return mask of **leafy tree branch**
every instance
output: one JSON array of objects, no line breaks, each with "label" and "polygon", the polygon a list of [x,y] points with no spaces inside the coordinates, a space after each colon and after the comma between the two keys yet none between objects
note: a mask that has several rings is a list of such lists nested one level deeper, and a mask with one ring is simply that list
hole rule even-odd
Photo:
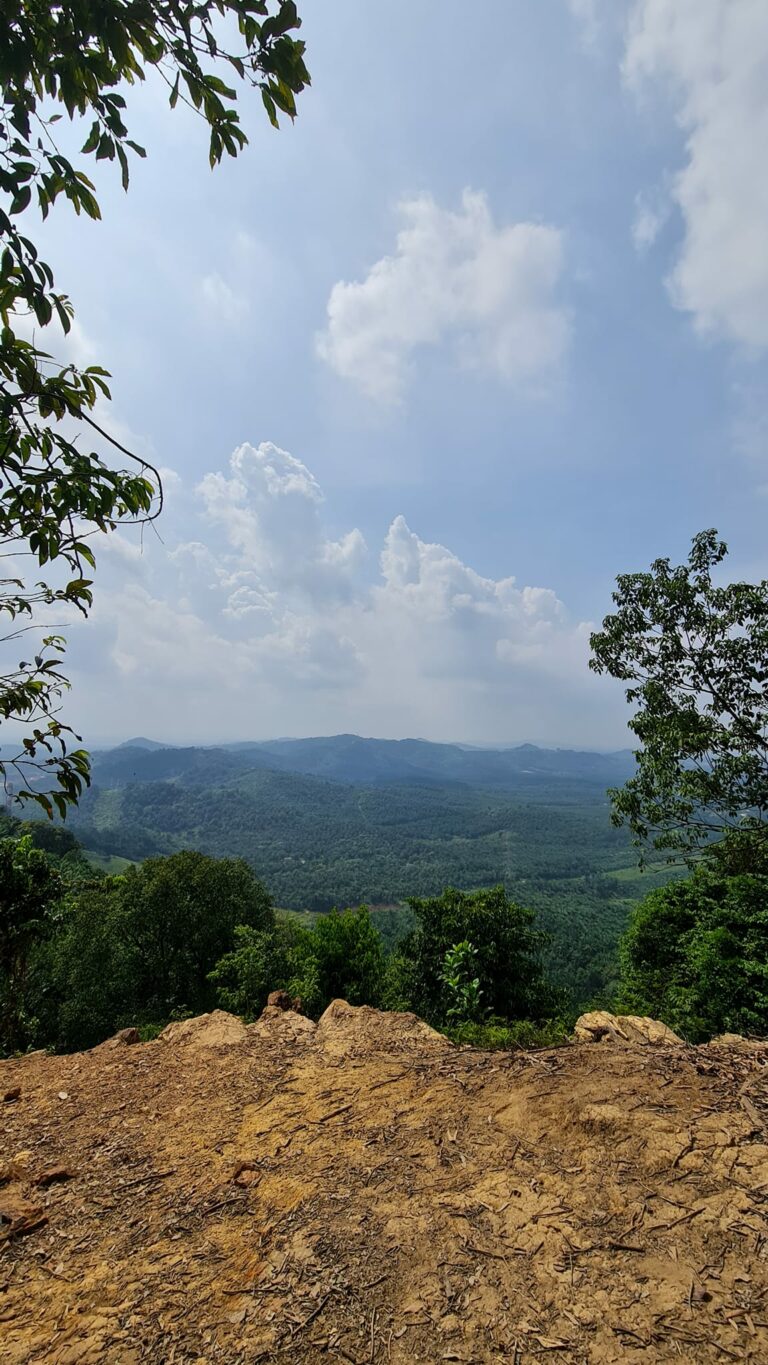
[{"label": "leafy tree branch", "polygon": [[[241,152],[248,141],[240,122],[234,82],[259,90],[269,121],[277,128],[280,114],[294,118],[297,96],[309,82],[302,43],[295,35],[301,23],[293,0],[78,0],[43,5],[36,0],[8,0],[0,20],[0,555],[9,560],[9,576],[0,579],[0,612],[36,625],[42,610],[61,603],[86,615],[91,607],[95,556],[90,540],[121,525],[152,522],[163,506],[159,471],[116,441],[97,418],[100,405],[109,400],[108,373],[99,365],[62,364],[26,333],[57,323],[65,336],[72,330],[73,306],[55,286],[54,274],[21,224],[35,207],[44,220],[58,200],[65,199],[78,216],[101,218],[95,184],[83,168],[88,160],[117,162],[124,190],[130,186],[130,155],[145,157],[145,149],[128,135],[126,94],[153,70],[169,85],[171,109],[183,98],[208,126],[210,167]],[[0,724],[20,723],[26,733],[15,756],[0,755],[0,776],[7,789],[11,773],[21,785],[20,794],[64,815],[89,781],[89,758],[57,715],[69,682],[63,668],[64,638],[40,622],[41,639],[32,662],[0,664]],[[56,141],[55,126],[64,116],[72,122],[90,119],[78,166],[65,156]],[[19,639],[16,628],[0,639],[7,657]],[[128,467],[114,467],[110,456],[116,451],[127,459]]]},{"label": "leafy tree branch", "polygon": [[695,536],[687,564],[672,568],[668,559],[658,559],[647,573],[620,575],[613,598],[618,610],[604,619],[602,631],[592,635],[592,669],[627,682],[626,699],[636,708],[630,726],[639,741],[636,773],[622,789],[611,791],[614,823],[629,825],[640,845],[647,840],[692,862],[721,839],[732,852],[737,840],[762,847],[768,827],[768,582],[717,584],[716,572],[728,551],[714,529]]}]

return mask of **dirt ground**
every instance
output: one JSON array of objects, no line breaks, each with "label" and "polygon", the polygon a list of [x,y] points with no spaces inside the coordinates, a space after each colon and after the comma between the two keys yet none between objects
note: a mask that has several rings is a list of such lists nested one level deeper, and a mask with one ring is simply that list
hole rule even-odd
[{"label": "dirt ground", "polygon": [[274,1010],[250,1029],[221,1013],[180,1024],[152,1044],[107,1043],[89,1053],[60,1057],[40,1055],[0,1063],[0,1363],[48,1365],[299,1362],[401,1365],[405,1362],[687,1362],[768,1361],[768,1044],[726,1043],[697,1047],[585,1042],[551,1051],[503,1054],[456,1049],[411,1016],[384,1015],[335,1002],[317,1028],[299,1016]]}]

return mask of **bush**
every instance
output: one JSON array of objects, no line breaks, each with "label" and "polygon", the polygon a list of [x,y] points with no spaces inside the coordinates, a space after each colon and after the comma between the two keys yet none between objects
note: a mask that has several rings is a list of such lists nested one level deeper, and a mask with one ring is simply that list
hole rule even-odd
[{"label": "bush", "polygon": [[564,1019],[555,1019],[537,1023],[530,1020],[519,1020],[511,1023],[505,1020],[492,1018],[482,1023],[467,1022],[444,1030],[447,1036],[457,1044],[469,1045],[486,1050],[514,1050],[557,1047],[569,1043],[571,1027]]},{"label": "bush", "polygon": [[620,948],[622,975],[619,1001],[622,1008],[658,1018],[693,1043],[723,1032],[768,1034],[768,875],[723,876],[709,868],[701,868],[689,879],[653,892],[635,909]]},{"label": "bush", "polygon": [[441,972],[441,978],[450,1002],[446,1010],[447,1019],[460,1023],[480,1023],[484,1011],[479,976],[475,975],[477,967],[477,951],[473,944],[465,940],[446,951]]},{"label": "bush", "polygon": [[235,927],[235,948],[222,957],[210,974],[210,980],[217,989],[217,1000],[220,1007],[249,1019],[257,1018],[266,1004],[268,995],[274,990],[282,989],[301,999],[303,1009],[308,1013],[316,1012],[320,1002],[313,933],[288,916],[279,916],[273,929],[259,932],[245,926]]},{"label": "bush", "polygon": [[27,834],[17,841],[11,838],[0,841],[0,1052],[10,1052],[26,1046],[34,1036],[36,1026],[33,1021],[34,1006],[30,1004],[30,971],[35,945],[53,931],[63,891],[62,880],[43,852],[33,846],[31,837]]},{"label": "bush", "polygon": [[268,893],[244,861],[212,858],[198,853],[182,852],[166,858],[154,858],[118,877],[107,877],[92,886],[76,889],[69,895],[58,933],[38,950],[33,964],[41,1038],[66,1049],[89,1047],[124,1026],[156,1023],[179,1011],[198,1013],[212,1007],[216,994],[208,975],[219,958],[234,946],[237,924],[262,932],[273,929],[274,915]]},{"label": "bush", "polygon": [[367,905],[358,909],[334,910],[319,918],[313,930],[314,950],[316,957],[319,989],[324,1009],[334,998],[342,998],[352,1005],[381,1006],[383,997],[386,968],[386,960],[382,939],[373,923]]},{"label": "bush", "polygon": [[427,899],[412,899],[408,902],[417,917],[417,928],[400,943],[396,976],[390,975],[389,998],[399,989],[403,997],[408,991],[408,1005],[431,1023],[444,1024],[455,1006],[455,994],[446,980],[446,954],[456,951],[456,946],[468,942],[473,948],[472,979],[477,978],[478,999],[495,1017],[514,1020],[546,1017],[556,1008],[556,995],[544,984],[540,953],[545,937],[533,928],[534,913],[509,899],[502,885],[469,893],[447,888],[441,896]]},{"label": "bush", "polygon": [[210,979],[218,988],[218,1002],[222,1007],[252,1018],[261,1011],[271,990],[283,989],[300,998],[305,1013],[317,1017],[334,998],[342,998],[354,1005],[380,1005],[383,999],[386,964],[382,940],[371,920],[367,907],[342,911],[334,910],[320,917],[313,929],[307,930],[289,916],[279,918],[274,928],[258,934],[238,927],[236,948],[222,958],[210,974]]}]

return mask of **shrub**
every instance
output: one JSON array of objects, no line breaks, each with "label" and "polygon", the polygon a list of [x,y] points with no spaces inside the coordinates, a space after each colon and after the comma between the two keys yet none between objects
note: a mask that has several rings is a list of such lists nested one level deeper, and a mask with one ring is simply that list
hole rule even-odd
[{"label": "shrub", "polygon": [[218,959],[233,947],[238,923],[258,932],[271,931],[275,920],[268,893],[244,861],[211,858],[199,853],[181,852],[166,858],[154,858],[120,876],[74,890],[68,898],[57,934],[35,954],[34,973],[42,1036],[66,1049],[89,1047],[125,1025],[143,1025],[169,1019],[177,1011],[200,1013],[213,1005],[216,993],[208,975]]},{"label": "shrub", "polygon": [[409,1006],[431,1023],[445,1023],[456,1003],[445,977],[446,956],[457,944],[470,943],[474,951],[474,969],[483,1003],[495,1016],[506,1019],[540,1018],[554,1011],[555,995],[544,983],[540,954],[545,937],[534,929],[534,912],[511,901],[502,885],[469,893],[449,888],[438,897],[408,901],[417,918],[417,928],[400,944],[399,956],[409,967],[400,967],[400,985],[410,991]]},{"label": "shrub", "polygon": [[694,1043],[725,1031],[749,1034],[768,1033],[768,875],[724,876],[702,867],[689,879],[650,893],[634,912],[620,947],[622,974],[619,1000],[622,1008],[656,1017]]}]

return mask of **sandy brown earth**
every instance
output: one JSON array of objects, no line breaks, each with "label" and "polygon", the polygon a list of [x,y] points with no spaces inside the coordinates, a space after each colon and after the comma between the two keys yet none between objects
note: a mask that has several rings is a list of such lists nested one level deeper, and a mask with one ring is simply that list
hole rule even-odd
[{"label": "sandy brown earth", "polygon": [[551,1051],[502,1055],[455,1049],[410,1016],[389,1016],[336,1003],[318,1026],[276,1009],[251,1029],[223,1014],[173,1027],[166,1038],[145,1045],[107,1044],[87,1054],[0,1062],[0,1362],[48,1365],[298,1362],[522,1362],[544,1359],[566,1362],[768,1362],[768,1045],[734,1042],[697,1048],[586,1042]]}]

